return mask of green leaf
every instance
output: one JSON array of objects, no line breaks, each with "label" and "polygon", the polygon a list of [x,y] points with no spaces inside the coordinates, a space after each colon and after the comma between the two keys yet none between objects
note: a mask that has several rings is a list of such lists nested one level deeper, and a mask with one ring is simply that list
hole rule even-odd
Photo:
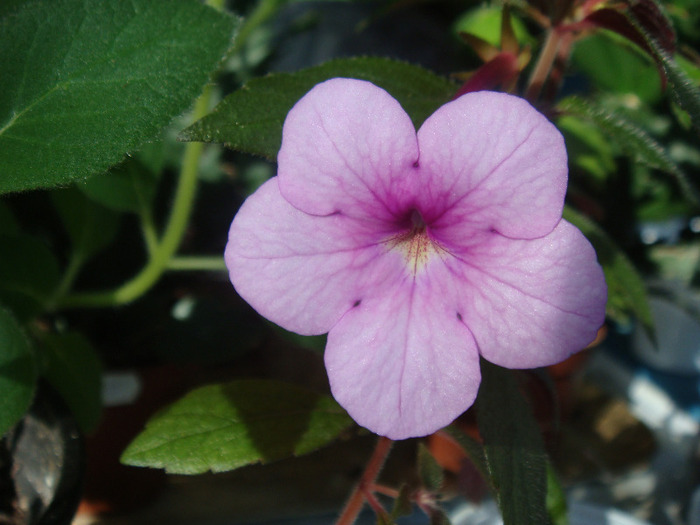
[{"label": "green leaf", "polygon": [[678,64],[673,58],[656,46],[656,50],[663,64],[671,86],[673,96],[676,103],[690,115],[692,123],[697,131],[700,132],[700,90],[697,85]]},{"label": "green leaf", "polygon": [[37,368],[32,350],[27,339],[8,310],[0,306],[0,371],[0,437],[6,433],[24,414],[28,410],[34,394],[37,378]]},{"label": "green leaf", "polygon": [[[500,46],[501,40],[502,8],[500,5],[481,5],[462,14],[454,24],[454,29],[459,33],[466,33],[477,37],[487,42],[496,47]],[[511,13],[510,19],[517,41],[521,44],[533,44],[534,40],[528,31],[524,23],[515,15]]]},{"label": "green leaf", "polygon": [[656,35],[650,33],[639,20],[633,16],[629,16],[630,21],[644,38],[655,59],[661,63],[670,83],[672,94],[675,102],[689,114],[695,128],[700,134],[700,88],[688,75],[684,70],[664,48],[659,43]]},{"label": "green leaf", "polygon": [[644,282],[632,263],[624,253],[604,231],[591,220],[567,206],[564,210],[563,215],[564,219],[576,226],[588,239],[596,250],[599,262],[603,268],[608,289],[607,314],[613,319],[624,324],[629,321],[629,316],[633,315],[642,325],[652,340],[654,340],[654,327],[646,289]]},{"label": "green leaf", "polygon": [[75,416],[76,420],[83,431],[89,432],[95,429],[99,421],[102,407],[101,392],[101,377],[102,369],[100,359],[90,343],[82,334],[75,332],[70,332],[63,334],[47,334],[42,337],[42,356],[45,360],[43,374],[62,397]]},{"label": "green leaf", "polygon": [[495,496],[501,511],[505,525],[540,525],[547,522],[546,496],[547,484],[546,464],[547,459],[539,428],[532,414],[530,407],[521,394],[512,371],[501,368],[481,359],[482,380],[477,400],[477,418],[479,429],[484,441],[484,448],[489,476],[496,490]]},{"label": "green leaf", "polygon": [[83,260],[88,259],[110,244],[118,231],[119,221],[119,216],[113,212],[91,201],[74,187],[51,192],[53,203],[71,240],[73,252]]},{"label": "green leaf", "polygon": [[437,491],[441,489],[444,479],[444,474],[443,470],[429,451],[424,443],[419,443],[417,456],[418,462],[418,473],[422,482],[423,486],[432,491]]},{"label": "green leaf", "polygon": [[577,69],[586,74],[597,87],[604,91],[627,94],[632,93],[647,102],[654,102],[660,99],[662,92],[658,71],[650,59],[625,42],[623,38],[611,33],[599,33],[576,42],[572,55],[572,62]]},{"label": "green leaf", "polygon": [[0,234],[18,234],[20,230],[19,225],[13,213],[8,206],[4,203],[0,201]]},{"label": "green leaf", "polygon": [[330,78],[343,77],[367,80],[386,90],[400,102],[417,127],[437,108],[451,99],[458,87],[449,81],[417,66],[385,58],[362,57],[337,59],[318,66],[293,73],[280,73],[254,79],[224,99],[213,112],[183,131],[180,136],[181,140],[223,143],[233,149],[262,156],[274,160],[280,147],[283,123],[287,114],[294,104],[315,85]]},{"label": "green leaf", "polygon": [[40,312],[58,285],[60,274],[57,261],[45,243],[38,238],[27,235],[0,235],[0,300],[14,311],[15,315],[22,320],[26,319]]},{"label": "green leaf", "polygon": [[243,380],[224,384],[212,385],[197,389],[152,418],[143,432],[129,445],[121,460],[126,464],[162,468],[171,473],[196,474],[208,471],[217,472],[232,470],[251,463],[266,462],[308,453],[332,441],[345,429],[352,424],[352,420],[332,398],[289,384],[274,381],[256,380]]},{"label": "green leaf", "polygon": [[687,198],[696,204],[700,204],[700,192],[670,157],[662,145],[657,142],[641,128],[620,115],[577,97],[569,97],[559,102],[558,109],[566,113],[584,118],[594,123],[613,140],[635,161],[654,169],[670,174],[676,179]]},{"label": "green leaf", "polygon": [[106,2],[99,0],[46,0],[28,3],[0,21],[0,49],[4,50],[0,68],[3,88],[0,92],[0,163],[3,167],[0,193],[54,186],[102,172],[119,161],[126,153],[155,138],[162,128],[191,104],[227,51],[237,20],[192,0],[132,0],[128,2]]},{"label": "green leaf", "polygon": [[408,484],[404,484],[400,487],[398,497],[395,499],[391,514],[391,519],[394,520],[401,517],[410,515],[413,511],[411,500],[411,490]]},{"label": "green leaf", "polygon": [[548,512],[552,525],[569,525],[568,514],[568,509],[565,492],[551,463],[547,463],[547,492],[546,503]]},{"label": "green leaf", "polygon": [[93,200],[110,209],[122,212],[140,213],[151,209],[151,205],[156,193],[158,181],[158,174],[152,171],[139,161],[134,158],[129,158],[111,169],[103,175],[91,178],[83,183],[79,183],[78,188]]}]

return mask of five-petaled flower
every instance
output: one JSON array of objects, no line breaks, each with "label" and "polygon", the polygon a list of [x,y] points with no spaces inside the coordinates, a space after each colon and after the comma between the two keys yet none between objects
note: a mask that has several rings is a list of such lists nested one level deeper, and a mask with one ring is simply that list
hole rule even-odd
[{"label": "five-petaled flower", "polygon": [[284,123],[282,144],[278,157],[278,173],[245,201],[232,224],[225,256],[233,286],[260,314],[290,331],[306,335],[328,333],[325,360],[333,396],[360,425],[394,440],[429,434],[449,423],[473,403],[480,383],[479,356],[504,367],[529,368],[557,363],[592,342],[605,316],[606,285],[593,248],[577,229],[561,218],[567,183],[567,159],[563,138],[554,126],[523,99],[496,92],[469,93],[441,107],[424,122],[417,133],[408,115],[388,93],[371,83],[350,79],[331,79],[316,86],[291,109]]}]

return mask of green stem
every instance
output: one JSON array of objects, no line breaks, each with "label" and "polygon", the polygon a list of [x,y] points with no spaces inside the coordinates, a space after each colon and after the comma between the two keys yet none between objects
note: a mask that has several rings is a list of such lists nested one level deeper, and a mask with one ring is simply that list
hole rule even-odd
[{"label": "green stem", "polygon": [[177,271],[226,271],[227,269],[226,265],[222,256],[175,256],[168,261],[167,269]]},{"label": "green stem", "polygon": [[238,33],[232,52],[233,55],[240,50],[253,30],[262,24],[274,15],[280,7],[280,0],[261,0],[246,18]]},{"label": "green stem", "polygon": [[[160,241],[152,247],[149,261],[135,277],[113,290],[67,295],[59,304],[60,308],[83,307],[99,307],[124,304],[131,302],[147,292],[158,280],[167,268],[170,261],[180,245],[190,218],[196,190],[198,165],[204,145],[198,142],[189,142],[186,146],[173,204],[167,225]],[[194,120],[200,119],[207,113],[211,96],[211,86],[206,86],[196,103],[193,115]],[[152,241],[147,234],[146,241],[150,248]]]}]

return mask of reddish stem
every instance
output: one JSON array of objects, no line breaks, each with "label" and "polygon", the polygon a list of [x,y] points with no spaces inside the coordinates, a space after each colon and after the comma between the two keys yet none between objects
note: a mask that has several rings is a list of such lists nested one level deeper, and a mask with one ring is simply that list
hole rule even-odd
[{"label": "reddish stem", "polygon": [[[386,437],[380,437],[372,454],[358,483],[353,491],[340,516],[336,522],[336,525],[350,525],[354,524],[363,506],[365,500],[368,494],[380,472],[385,462],[389,452],[394,442]],[[372,498],[373,502],[377,501]]]},{"label": "reddish stem", "polygon": [[529,80],[528,87],[526,91],[525,98],[532,103],[536,102],[545,83],[556,57],[561,40],[561,36],[557,28],[553,28],[548,31],[547,37],[544,44],[535,67]]},{"label": "reddish stem", "polygon": [[369,488],[372,492],[384,495],[389,497],[393,499],[398,499],[400,494],[399,490],[383,485],[378,484],[374,484]]}]

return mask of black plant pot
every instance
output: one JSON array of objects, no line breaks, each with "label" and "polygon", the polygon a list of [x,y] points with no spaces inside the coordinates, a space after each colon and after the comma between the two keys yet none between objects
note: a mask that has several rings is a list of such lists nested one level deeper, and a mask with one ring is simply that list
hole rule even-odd
[{"label": "black plant pot", "polygon": [[57,392],[46,383],[41,382],[30,410],[25,416],[0,442],[0,524],[27,525],[69,525],[72,521],[82,494],[82,485],[85,469],[85,454],[83,437],[71,413]]}]

